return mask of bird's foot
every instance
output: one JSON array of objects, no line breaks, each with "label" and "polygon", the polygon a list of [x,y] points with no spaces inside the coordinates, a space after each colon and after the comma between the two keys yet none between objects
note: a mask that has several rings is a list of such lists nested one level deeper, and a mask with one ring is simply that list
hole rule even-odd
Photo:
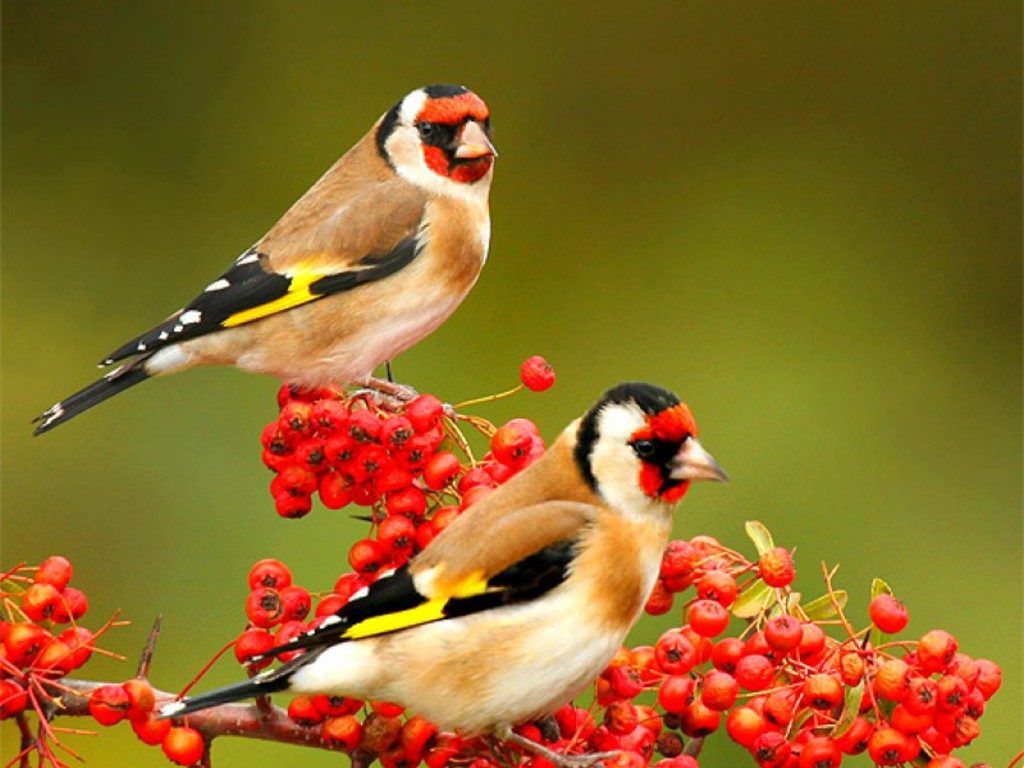
[{"label": "bird's foot", "polygon": [[[388,380],[374,377],[370,377],[364,382],[364,386],[352,393],[353,397],[372,398],[375,403],[386,410],[393,411],[398,411],[408,403],[419,396],[419,392],[413,387]],[[446,402],[443,406],[443,412],[446,417],[455,419],[455,409]]]},{"label": "bird's foot", "polygon": [[620,755],[620,751],[613,751],[577,754],[564,754],[551,749],[519,734],[510,729],[501,736],[502,741],[513,744],[544,758],[560,768],[587,768],[607,759],[613,759]]}]

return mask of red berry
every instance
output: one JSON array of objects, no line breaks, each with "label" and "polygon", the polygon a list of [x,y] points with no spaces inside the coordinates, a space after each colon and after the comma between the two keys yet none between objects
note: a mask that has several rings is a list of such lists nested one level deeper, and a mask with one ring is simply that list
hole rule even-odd
[{"label": "red berry", "polygon": [[380,442],[392,450],[401,450],[406,443],[414,434],[414,429],[410,420],[403,416],[391,416],[385,420],[381,426],[379,436]]},{"label": "red berry", "polygon": [[40,622],[48,620],[54,612],[60,599],[60,591],[50,583],[42,582],[32,583],[21,597],[20,604],[23,612],[31,621]]},{"label": "red berry", "polygon": [[749,748],[754,760],[763,768],[782,768],[786,765],[792,749],[784,735],[775,731],[766,731],[757,736]]},{"label": "red berry", "polygon": [[921,637],[916,654],[919,666],[927,673],[941,672],[952,662],[957,651],[958,644],[956,638],[944,630],[932,630]]},{"label": "red berry", "polygon": [[346,432],[345,433],[333,435],[326,440],[324,444],[324,451],[327,462],[332,465],[340,466],[352,460],[355,456],[359,448],[359,444]]},{"label": "red berry", "polygon": [[745,690],[750,691],[764,690],[772,685],[775,679],[775,669],[768,657],[758,654],[751,654],[741,658],[736,664],[735,677],[740,686]]},{"label": "red berry", "polygon": [[358,443],[365,444],[375,441],[380,434],[381,426],[381,421],[379,417],[367,410],[359,410],[350,414],[347,425],[348,434]]},{"label": "red berry", "polygon": [[408,719],[401,729],[401,745],[410,762],[419,762],[427,746],[438,732],[437,726],[423,718],[417,715]]},{"label": "red berry", "polygon": [[698,580],[696,587],[698,598],[714,600],[727,608],[733,604],[738,594],[738,587],[734,577],[725,571],[719,570],[713,570],[708,572]]},{"label": "red berry", "polygon": [[283,620],[304,620],[311,608],[311,597],[308,591],[300,586],[292,585],[280,590],[279,595],[282,605]]},{"label": "red berry", "polygon": [[413,518],[419,518],[423,516],[426,510],[427,501],[424,492],[417,487],[412,485],[392,492],[387,495],[385,505],[389,516],[401,515]]},{"label": "red berry", "polygon": [[[629,665],[614,667],[608,674],[608,679],[612,692],[617,696],[627,699],[632,699],[641,693],[643,689],[643,684],[638,670]],[[624,733],[632,729],[632,725],[627,731],[621,731]]]},{"label": "red berry", "polygon": [[457,507],[449,506],[445,506],[437,509],[431,518],[431,524],[434,530],[435,535],[438,534],[454,521],[459,516],[460,511]]},{"label": "red berry", "polygon": [[45,559],[39,566],[34,576],[34,582],[48,584],[60,591],[68,584],[73,574],[73,568],[70,560],[58,555],[54,555]]},{"label": "red berry", "polygon": [[333,586],[333,592],[339,596],[343,597],[347,602],[351,597],[355,593],[367,586],[367,582],[356,573],[347,573],[340,576],[335,582]]},{"label": "red berry", "polygon": [[0,720],[9,718],[25,710],[28,704],[28,695],[24,688],[18,683],[13,680],[7,679],[0,679]]},{"label": "red berry", "polygon": [[351,493],[352,482],[347,476],[335,471],[328,471],[321,477],[318,488],[321,501],[328,509],[340,509],[350,503],[352,498]]},{"label": "red berry", "polygon": [[324,721],[325,716],[315,705],[311,696],[296,696],[288,705],[288,714],[289,718],[298,724],[308,727],[316,725]]},{"label": "red berry", "polygon": [[676,674],[668,676],[661,684],[658,691],[658,703],[666,712],[681,713],[694,697],[694,680],[687,675]]},{"label": "red berry", "polygon": [[532,391],[539,392],[549,389],[555,382],[555,374],[553,369],[544,357],[538,356],[532,356],[523,362],[520,369],[520,377],[523,385]]},{"label": "red berry", "polygon": [[793,720],[796,712],[799,694],[794,689],[783,689],[774,691],[762,699],[754,700],[762,702],[761,713],[770,724],[781,729],[787,728]]},{"label": "red berry", "polygon": [[975,662],[979,669],[979,675],[976,681],[976,686],[983,696],[987,700],[998,691],[1001,686],[1002,680],[1001,668],[996,663],[986,659],[977,659]]},{"label": "red berry", "polygon": [[29,622],[18,622],[9,624],[4,639],[4,646],[8,661],[16,666],[23,667],[31,663],[43,648],[51,639],[50,633],[39,625]]},{"label": "red berry", "polygon": [[294,495],[288,492],[274,496],[275,506],[275,510],[279,516],[288,519],[298,519],[308,514],[311,509],[312,503],[311,495]]},{"label": "red berry", "polygon": [[777,546],[761,555],[758,562],[759,571],[765,583],[773,587],[784,587],[789,585],[795,577],[795,571],[789,551]]},{"label": "red berry", "polygon": [[713,600],[698,600],[691,605],[688,615],[689,624],[700,636],[711,638],[723,633],[729,624],[729,612],[724,606]]},{"label": "red berry", "polygon": [[445,451],[433,455],[426,463],[423,469],[423,476],[425,484],[432,490],[442,490],[456,477],[461,470],[461,465],[455,454]]},{"label": "red berry", "polygon": [[310,403],[294,400],[289,402],[281,409],[279,417],[279,424],[281,428],[290,439],[307,436],[311,434],[313,426],[313,409]]},{"label": "red berry", "polygon": [[763,733],[769,730],[769,725],[762,715],[750,706],[742,706],[730,711],[726,719],[726,730],[731,738],[742,746],[750,749],[758,737]]},{"label": "red berry", "polygon": [[268,628],[274,626],[284,620],[284,606],[277,591],[266,587],[258,587],[250,592],[245,605],[246,614],[250,622],[257,627]]},{"label": "red berry", "polygon": [[799,762],[799,768],[838,768],[842,760],[842,753],[833,740],[827,736],[812,736],[804,743]]},{"label": "red berry", "polygon": [[171,727],[161,743],[163,752],[172,762],[185,766],[192,766],[202,758],[204,750],[204,744],[201,734],[197,731],[188,727]]},{"label": "red berry", "polygon": [[767,644],[774,650],[784,654],[792,650],[798,646],[803,636],[802,624],[793,616],[781,615],[771,618],[766,622],[764,630],[764,638]]},{"label": "red berry", "polygon": [[378,542],[393,556],[398,555],[406,558],[411,555],[413,551],[416,528],[409,518],[404,516],[389,517],[382,521],[378,527]]},{"label": "red berry", "polygon": [[967,684],[961,679],[953,675],[945,675],[937,681],[936,687],[938,696],[936,702],[937,707],[941,712],[954,713],[962,709],[966,706],[969,690]]},{"label": "red berry", "polygon": [[443,404],[438,398],[429,394],[422,394],[412,400],[406,405],[405,414],[412,424],[417,433],[425,433],[439,426],[443,412]]},{"label": "red berry", "polygon": [[107,684],[93,690],[90,696],[88,707],[90,713],[96,721],[105,726],[114,725],[126,717],[130,704],[128,695],[122,686],[114,684]]},{"label": "red berry", "polygon": [[275,644],[274,637],[265,628],[248,628],[236,640],[234,646],[234,653],[237,660],[241,663],[247,663],[252,657],[263,655],[273,648]]},{"label": "red berry", "polygon": [[712,663],[716,669],[722,670],[731,674],[735,672],[736,666],[744,651],[744,643],[740,639],[732,637],[726,637],[714,644],[711,656]]},{"label": "red berry", "polygon": [[631,732],[638,726],[638,714],[635,706],[627,701],[615,701],[606,708],[604,721],[604,725],[614,734],[621,736]]},{"label": "red berry", "polygon": [[853,755],[859,754],[867,749],[869,739],[873,731],[872,725],[863,717],[858,716],[843,734],[834,734],[837,745],[843,753]]},{"label": "red berry", "polygon": [[[274,639],[274,644],[276,648],[281,648],[304,633],[307,629],[306,625],[301,621],[297,620],[289,620],[283,622],[277,630]],[[278,657],[283,663],[291,660],[302,654],[302,649],[281,653]]]},{"label": "red berry", "polygon": [[878,695],[890,701],[899,702],[903,701],[908,692],[910,667],[905,662],[899,659],[889,659],[878,666],[874,682],[874,688]]},{"label": "red berry", "polygon": [[490,441],[491,451],[495,459],[505,465],[514,466],[521,464],[529,452],[532,444],[533,435],[516,425],[505,424],[496,431]]},{"label": "red berry", "polygon": [[681,724],[680,729],[684,734],[693,738],[703,737],[717,730],[721,721],[721,715],[720,711],[707,707],[699,699],[691,702],[681,714]]},{"label": "red berry", "polygon": [[355,714],[362,706],[362,702],[357,699],[339,696],[317,695],[313,697],[313,702],[317,709],[323,713],[328,718],[340,717]]},{"label": "red berry", "polygon": [[701,700],[708,708],[720,711],[727,710],[736,700],[739,690],[739,686],[735,678],[729,673],[717,670],[713,670],[705,676],[701,696]]},{"label": "red berry", "polygon": [[378,572],[387,561],[387,555],[382,546],[377,542],[371,539],[363,539],[353,544],[349,551],[348,560],[350,565],[357,573],[366,574],[372,574]]},{"label": "red berry", "polygon": [[843,687],[839,680],[830,674],[818,673],[809,676],[804,682],[803,693],[805,702],[814,709],[823,710],[829,710],[841,703],[843,699]]},{"label": "red berry", "polygon": [[171,728],[173,722],[169,719],[157,719],[156,713],[151,711],[143,715],[130,717],[131,727],[138,738],[144,743],[150,746],[154,746],[161,743]]},{"label": "red berry", "polygon": [[67,623],[82,618],[88,610],[88,600],[84,592],[72,586],[66,586],[61,592],[59,598],[55,604],[50,618],[57,624]]},{"label": "red berry", "polygon": [[803,624],[801,628],[802,634],[798,649],[802,661],[808,663],[823,651],[826,643],[826,636],[821,627],[811,621]]},{"label": "red berry", "polygon": [[291,585],[292,581],[292,575],[289,569],[280,560],[268,558],[257,561],[250,569],[248,575],[248,585],[251,590],[261,587],[276,589],[280,590]]},{"label": "red berry", "polygon": [[141,717],[152,711],[155,705],[155,694],[153,688],[147,680],[139,678],[135,678],[127,681],[122,685],[128,698],[128,717]]},{"label": "red berry", "polygon": [[674,602],[674,595],[665,586],[663,582],[659,579],[656,583],[644,606],[645,612],[651,615],[662,615],[670,611]]},{"label": "red berry", "polygon": [[868,740],[868,751],[871,758],[878,766],[897,765],[906,761],[907,745],[908,737],[893,728],[884,726],[875,731]]},{"label": "red berry", "polygon": [[79,625],[65,629],[57,638],[72,651],[66,662],[68,667],[73,670],[78,668],[85,664],[91,656],[92,651],[93,633]]},{"label": "red berry", "polygon": [[389,462],[379,469],[373,479],[376,491],[382,495],[403,489],[410,486],[413,482],[414,478],[411,472],[395,462]]},{"label": "red berry", "polygon": [[868,610],[872,623],[882,631],[891,634],[901,632],[909,622],[909,613],[903,604],[891,595],[883,593],[875,596],[871,601]]},{"label": "red berry", "polygon": [[339,431],[345,428],[348,418],[348,411],[344,404],[334,399],[322,399],[315,402],[313,406],[312,419],[316,431],[322,434],[326,434]]},{"label": "red berry", "polygon": [[917,714],[912,713],[902,704],[896,706],[890,716],[891,723],[894,728],[902,733],[911,735],[920,733],[932,726],[932,717],[929,713]]},{"label": "red berry", "polygon": [[698,655],[695,647],[679,629],[672,629],[663,634],[655,646],[655,662],[662,671],[674,675],[682,675],[687,673],[698,663]]}]

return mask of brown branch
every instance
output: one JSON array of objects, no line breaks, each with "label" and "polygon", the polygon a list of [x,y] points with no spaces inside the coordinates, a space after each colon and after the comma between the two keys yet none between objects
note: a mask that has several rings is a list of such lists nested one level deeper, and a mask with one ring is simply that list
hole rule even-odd
[{"label": "brown branch", "polygon": [[[207,742],[219,736],[232,736],[278,742],[335,751],[344,751],[341,747],[324,741],[320,735],[320,729],[301,726],[290,719],[283,708],[272,705],[268,712],[262,712],[253,704],[232,703],[217,706],[188,715],[182,719],[190,727],[200,732]],[[89,716],[88,701],[92,691],[107,683],[95,681],[64,679],[63,683],[69,691],[60,697],[61,706],[59,716]],[[155,690],[157,706],[177,700],[177,696],[170,692]]]}]

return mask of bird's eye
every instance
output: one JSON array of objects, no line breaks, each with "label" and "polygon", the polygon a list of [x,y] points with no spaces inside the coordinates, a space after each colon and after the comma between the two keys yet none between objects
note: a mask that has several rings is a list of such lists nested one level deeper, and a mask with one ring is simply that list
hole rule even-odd
[{"label": "bird's eye", "polygon": [[436,127],[434,123],[427,121],[422,121],[417,124],[417,128],[420,136],[422,139],[427,140],[434,136],[436,131]]},{"label": "bird's eye", "polygon": [[653,442],[649,440],[639,440],[632,443],[632,447],[637,455],[642,458],[649,458],[655,453],[655,446]]}]

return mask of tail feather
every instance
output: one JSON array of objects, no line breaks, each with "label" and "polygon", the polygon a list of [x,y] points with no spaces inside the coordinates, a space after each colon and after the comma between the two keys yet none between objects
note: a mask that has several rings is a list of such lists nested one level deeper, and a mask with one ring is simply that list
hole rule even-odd
[{"label": "tail feather", "polygon": [[50,430],[111,397],[151,377],[144,368],[147,358],[143,358],[126,365],[121,366],[111,371],[98,380],[72,395],[57,403],[33,420],[36,425],[33,435],[39,435]]},{"label": "tail feather", "polygon": [[223,704],[284,691],[288,689],[292,675],[296,670],[314,660],[324,649],[318,649],[306,653],[278,667],[266,670],[245,681],[220,688],[194,697],[190,697],[164,705],[157,716],[161,719],[175,718]]}]

